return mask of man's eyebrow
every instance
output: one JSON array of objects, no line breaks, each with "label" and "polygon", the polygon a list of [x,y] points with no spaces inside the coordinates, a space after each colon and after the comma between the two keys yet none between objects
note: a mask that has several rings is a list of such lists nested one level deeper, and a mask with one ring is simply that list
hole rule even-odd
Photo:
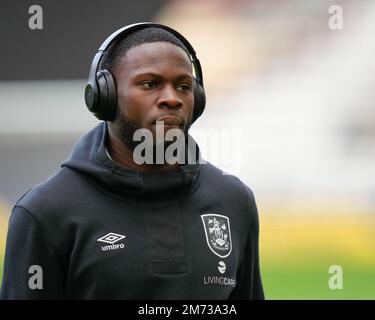
[{"label": "man's eyebrow", "polygon": [[[163,74],[161,74],[153,72],[141,72],[133,75],[134,78],[136,78],[144,76],[151,76],[158,79],[162,79],[164,78]],[[193,80],[193,76],[190,74],[182,74],[178,76],[177,75],[176,80],[181,80],[186,78],[190,80]]]}]

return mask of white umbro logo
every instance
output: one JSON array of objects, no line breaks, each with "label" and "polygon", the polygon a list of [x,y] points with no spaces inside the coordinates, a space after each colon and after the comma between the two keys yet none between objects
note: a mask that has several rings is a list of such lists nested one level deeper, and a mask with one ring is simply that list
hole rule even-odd
[{"label": "white umbro logo", "polygon": [[109,233],[98,239],[97,240],[97,241],[106,243],[113,244],[125,238],[126,236],[114,233]]},{"label": "white umbro logo", "polygon": [[126,236],[114,233],[109,233],[105,235],[96,240],[99,242],[102,242],[110,244],[111,245],[102,246],[102,251],[105,251],[118,249],[122,249],[124,248],[124,244],[114,244],[117,242],[125,238]]}]

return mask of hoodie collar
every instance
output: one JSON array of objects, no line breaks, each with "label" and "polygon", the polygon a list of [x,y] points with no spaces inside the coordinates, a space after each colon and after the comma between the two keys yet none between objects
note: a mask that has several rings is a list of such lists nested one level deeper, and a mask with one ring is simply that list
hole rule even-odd
[{"label": "hoodie collar", "polygon": [[[200,167],[200,163],[180,165],[178,170],[173,172],[153,173],[149,173],[137,172],[117,164],[107,156],[105,142],[108,136],[107,123],[103,121],[85,135],[76,143],[70,156],[66,161],[62,163],[61,167],[66,167],[79,172],[87,176],[91,179],[104,191],[117,197],[142,196],[158,196],[184,193],[190,190],[199,173]],[[193,139],[190,135],[188,139]]]}]

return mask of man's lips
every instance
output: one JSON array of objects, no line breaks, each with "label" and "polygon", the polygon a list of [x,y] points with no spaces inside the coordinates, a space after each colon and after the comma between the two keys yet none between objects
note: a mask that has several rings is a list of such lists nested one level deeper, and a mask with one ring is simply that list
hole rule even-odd
[{"label": "man's lips", "polygon": [[180,126],[182,125],[184,121],[179,117],[175,116],[170,116],[164,116],[160,118],[158,118],[155,122],[156,125],[156,121],[163,121],[165,126]]}]

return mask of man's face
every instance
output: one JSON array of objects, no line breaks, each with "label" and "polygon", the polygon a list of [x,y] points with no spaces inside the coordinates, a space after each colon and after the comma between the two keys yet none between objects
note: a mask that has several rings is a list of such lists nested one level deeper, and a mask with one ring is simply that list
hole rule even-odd
[{"label": "man's face", "polygon": [[156,130],[156,121],[164,121],[164,131],[174,128],[178,128],[186,133],[191,124],[194,100],[192,83],[193,79],[191,62],[186,53],[178,46],[165,42],[155,42],[147,43],[131,48],[126,54],[126,62],[115,70],[117,86],[118,108],[117,117],[113,124],[118,131],[124,143],[133,149],[137,144],[130,140],[135,130],[142,128],[150,130],[155,138]]}]

